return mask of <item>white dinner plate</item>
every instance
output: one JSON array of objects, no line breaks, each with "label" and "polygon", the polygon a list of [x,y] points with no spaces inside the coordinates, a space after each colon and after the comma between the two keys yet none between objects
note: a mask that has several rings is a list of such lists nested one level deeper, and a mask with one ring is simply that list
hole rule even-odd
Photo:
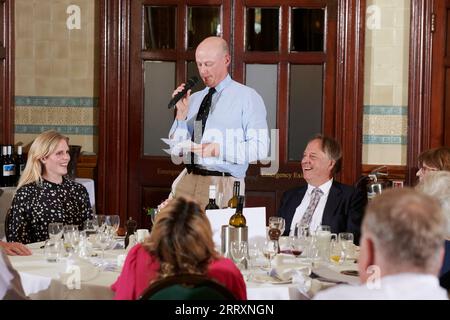
[{"label": "white dinner plate", "polygon": [[252,281],[257,283],[261,283],[280,284],[287,284],[292,283],[292,279],[284,280],[279,280],[275,278],[268,275],[260,274],[255,274],[257,275],[252,275],[251,280]]}]

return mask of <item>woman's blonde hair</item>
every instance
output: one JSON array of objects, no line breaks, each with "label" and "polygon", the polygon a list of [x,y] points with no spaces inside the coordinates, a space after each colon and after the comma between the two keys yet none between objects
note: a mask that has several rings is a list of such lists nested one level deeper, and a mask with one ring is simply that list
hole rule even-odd
[{"label": "woman's blonde hair", "polygon": [[55,151],[58,145],[61,140],[65,140],[69,145],[69,138],[53,130],[49,130],[42,133],[36,137],[31,146],[29,150],[27,158],[27,162],[23,173],[18,183],[17,189],[24,185],[35,182],[41,183],[43,179],[42,177],[43,169],[43,165],[40,160],[45,157],[46,157]]},{"label": "woman's blonde hair", "polygon": [[157,216],[156,220],[149,238],[143,243],[143,247],[151,254],[158,258],[160,265],[160,278],[172,275],[189,273],[192,274],[206,274],[208,266],[212,259],[217,259],[218,255],[214,246],[212,230],[209,220],[203,211],[197,203],[182,197],[179,197],[172,200]]}]

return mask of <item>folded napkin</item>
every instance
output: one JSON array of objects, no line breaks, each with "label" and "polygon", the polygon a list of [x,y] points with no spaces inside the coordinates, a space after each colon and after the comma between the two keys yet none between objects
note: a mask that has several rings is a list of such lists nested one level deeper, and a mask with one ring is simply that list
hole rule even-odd
[{"label": "folded napkin", "polygon": [[99,273],[99,269],[94,266],[90,261],[84,258],[74,257],[73,258],[67,259],[65,272],[61,272],[59,275],[60,277],[60,281],[64,284],[70,289],[81,289],[81,282],[90,281],[97,277]]},{"label": "folded napkin", "polygon": [[306,298],[310,299],[318,292],[323,288],[323,284],[319,281],[315,279],[312,279],[308,276],[300,272],[297,272],[293,277],[293,283],[297,283],[297,288],[301,294],[305,296]]},{"label": "folded napkin", "polygon": [[281,281],[288,281],[293,279],[297,274],[301,274],[308,275],[310,274],[311,270],[309,267],[305,266],[301,267],[297,266],[298,267],[294,267],[287,265],[280,265],[274,267],[269,271],[269,275],[272,277]]}]

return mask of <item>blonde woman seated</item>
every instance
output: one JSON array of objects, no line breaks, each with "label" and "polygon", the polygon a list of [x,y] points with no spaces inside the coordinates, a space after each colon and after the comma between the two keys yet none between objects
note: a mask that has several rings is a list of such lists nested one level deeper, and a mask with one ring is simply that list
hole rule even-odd
[{"label": "blonde woman seated", "polygon": [[246,299],[246,288],[244,280],[239,270],[230,259],[221,257],[215,250],[210,223],[207,217],[197,203],[181,197],[172,200],[159,213],[150,235],[142,244],[138,244],[129,251],[121,274],[111,288],[116,292],[115,299],[137,299],[149,285],[153,281],[172,275],[183,274],[196,274],[205,275],[217,281],[229,289],[237,299]]},{"label": "blonde woman seated", "polygon": [[48,240],[48,224],[52,222],[61,222],[65,224],[81,225],[86,220],[92,218],[92,211],[87,190],[84,186],[65,177],[70,158],[69,151],[68,138],[55,131],[51,130],[42,133],[35,139],[30,148],[26,165],[23,173],[18,183],[18,188],[13,200],[7,226],[6,235],[8,241],[20,242],[24,244]]}]

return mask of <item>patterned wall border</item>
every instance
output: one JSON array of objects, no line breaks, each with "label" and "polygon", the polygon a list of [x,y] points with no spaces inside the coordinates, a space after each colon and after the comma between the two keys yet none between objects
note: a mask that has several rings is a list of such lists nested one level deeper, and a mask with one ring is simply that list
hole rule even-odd
[{"label": "patterned wall border", "polygon": [[363,135],[363,144],[380,144],[401,145],[407,145],[407,137],[403,136],[399,136],[379,135]]},{"label": "patterned wall border", "polygon": [[407,106],[395,106],[373,105],[365,105],[364,108],[364,115],[398,115],[407,116],[408,114],[408,110]]},{"label": "patterned wall border", "polygon": [[38,134],[44,131],[49,130],[55,130],[63,134],[72,135],[98,135],[98,126],[81,126],[59,125],[15,125],[15,134]]},{"label": "patterned wall border", "polygon": [[[67,97],[45,96],[15,96],[15,106],[26,107],[68,107],[91,108],[98,107],[98,98],[94,97]],[[63,134],[72,135],[98,135],[98,126],[52,125],[41,125],[37,124],[33,125],[23,125],[15,124],[15,134],[38,134],[44,131],[53,129]]]},{"label": "patterned wall border", "polygon": [[[408,116],[408,106],[396,106],[374,105],[364,105],[364,115],[370,116],[371,115],[376,115],[389,116],[393,115],[402,116]],[[363,144],[379,144],[402,145],[407,145],[407,136],[381,135],[363,135]]]},{"label": "patterned wall border", "polygon": [[66,97],[44,96],[15,96],[15,106],[27,106],[50,107],[77,107],[86,108],[98,107],[98,98],[86,97]]}]

